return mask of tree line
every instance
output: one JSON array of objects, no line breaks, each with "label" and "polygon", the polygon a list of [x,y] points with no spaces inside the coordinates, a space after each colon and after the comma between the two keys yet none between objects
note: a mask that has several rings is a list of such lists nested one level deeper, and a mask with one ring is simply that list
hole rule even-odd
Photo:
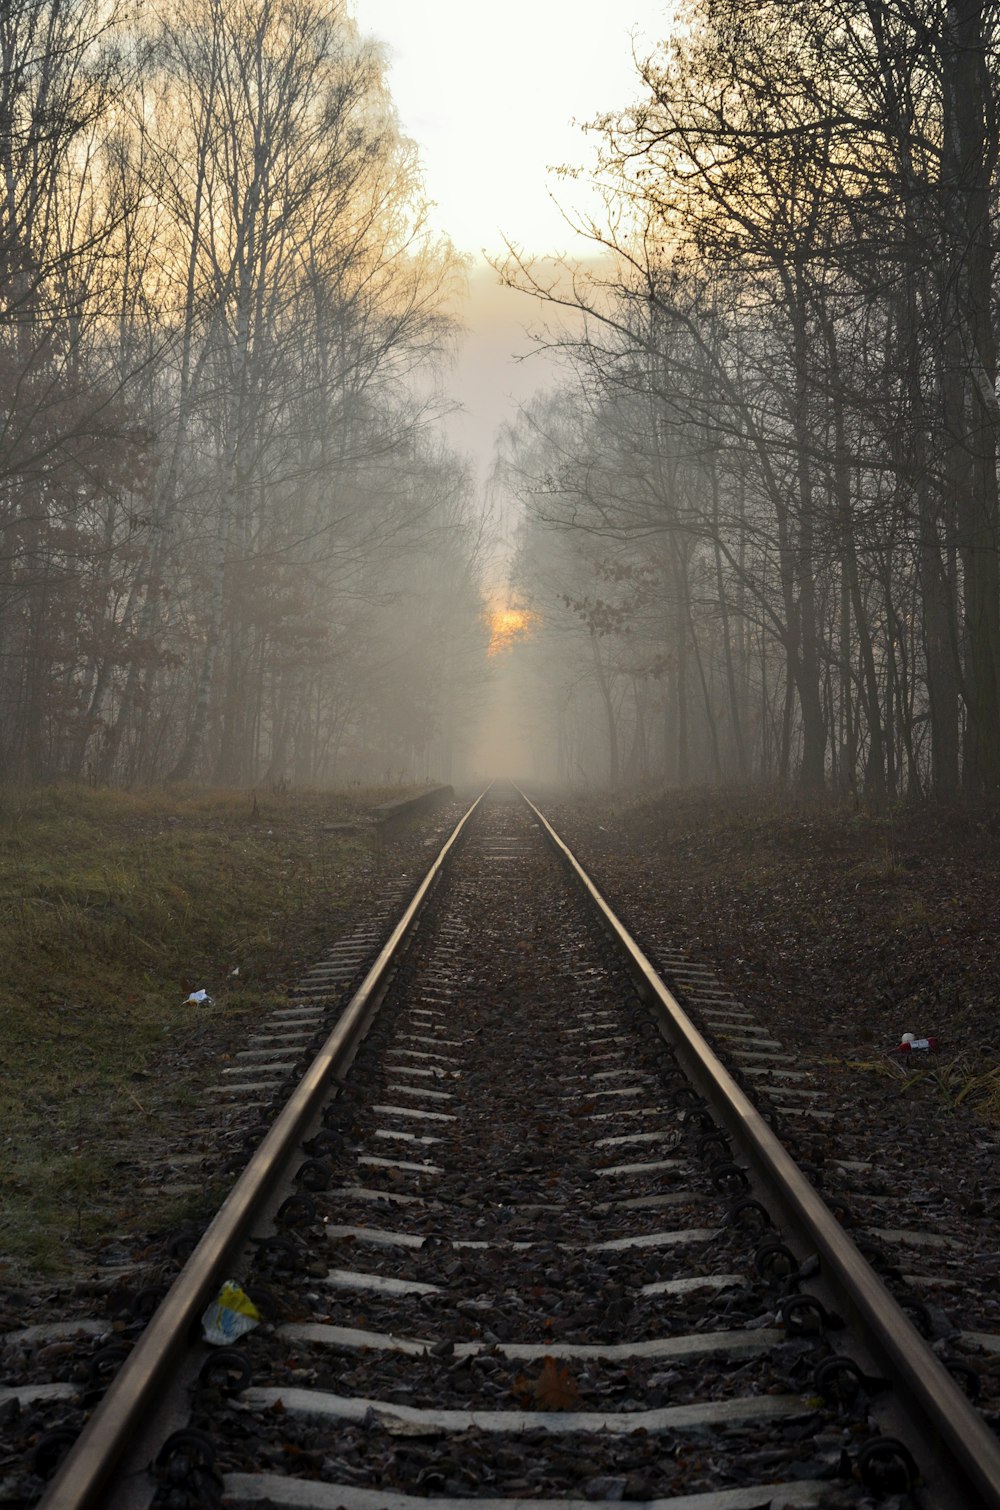
[{"label": "tree line", "polygon": [[72,777],[125,783],[198,777],[229,783],[446,774],[459,707],[478,677],[484,648],[470,475],[434,434],[441,407],[429,372],[452,338],[447,309],[461,270],[450,247],[428,233],[414,148],[399,133],[378,52],[359,35],[343,0],[175,0],[154,9],[114,0],[8,0],[0,19],[0,779]]},{"label": "tree line", "polygon": [[998,552],[996,279],[998,120],[998,6],[986,0],[760,0],[694,0],[672,38],[639,68],[639,104],[595,122],[606,215],[581,223],[597,254],[590,264],[548,273],[512,248],[502,276],[574,315],[547,339],[568,362],[563,392],[537,400],[507,437],[497,474],[527,505],[517,580],[548,626],[532,647],[537,673],[560,684],[551,733],[563,773],[600,781],[655,778],[764,780],[885,800],[916,793],[995,792],[1000,785],[1000,574]]}]

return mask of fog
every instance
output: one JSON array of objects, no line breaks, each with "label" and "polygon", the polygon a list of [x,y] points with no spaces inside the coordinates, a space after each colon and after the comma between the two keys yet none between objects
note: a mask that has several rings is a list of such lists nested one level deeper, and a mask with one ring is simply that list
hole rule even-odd
[{"label": "fog", "polygon": [[[1000,618],[995,179],[989,123],[999,99],[994,20],[934,53],[905,4],[879,9],[894,46],[876,46],[867,7],[837,0],[813,8],[706,6],[683,36],[663,15],[632,52],[622,18],[549,7],[534,39],[456,31],[449,3],[412,29],[414,10],[381,5],[386,25],[409,17],[405,47],[370,40],[346,1],[176,0],[155,12],[100,0],[26,0],[2,11],[5,180],[0,291],[0,775],[9,781],[210,782],[239,787],[469,780],[503,772],[586,790],[750,781],[887,802],[907,794],[1000,789]],[[590,113],[579,157],[567,160],[566,114]],[[885,118],[886,94],[915,101],[913,118]],[[980,106],[949,132],[950,102],[976,97]],[[471,42],[504,66],[469,72]]]}]

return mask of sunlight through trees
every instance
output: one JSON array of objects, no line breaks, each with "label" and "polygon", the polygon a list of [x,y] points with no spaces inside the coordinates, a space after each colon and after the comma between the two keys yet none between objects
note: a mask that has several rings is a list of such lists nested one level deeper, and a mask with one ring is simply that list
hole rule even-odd
[{"label": "sunlight through trees", "polygon": [[[440,743],[470,678],[469,646],[483,653],[472,488],[465,468],[431,433],[441,403],[413,377],[441,357],[451,336],[446,309],[460,271],[449,245],[427,234],[414,146],[399,137],[377,54],[359,36],[341,0],[182,0],[147,14],[85,1],[16,0],[2,11],[3,217],[0,233],[0,384],[4,393],[0,452],[0,770],[9,777],[70,775],[122,781],[199,777],[237,784],[256,779],[314,781],[382,769],[420,774],[449,760]],[[420,702],[419,727],[399,716],[406,697]]]},{"label": "sunlight through trees", "polygon": [[865,794],[876,802],[904,793],[996,790],[1000,783],[1000,651],[995,307],[998,7],[975,0],[943,6],[919,0],[822,0],[754,6],[724,0],[688,6],[684,28],[641,68],[639,104],[599,122],[607,217],[584,225],[602,260],[568,280],[512,252],[502,270],[506,280],[576,314],[561,342],[572,375],[561,398],[538,403],[507,443],[500,474],[526,507],[523,580],[565,646],[563,680],[577,724],[575,761],[599,759],[605,778],[757,778]]}]

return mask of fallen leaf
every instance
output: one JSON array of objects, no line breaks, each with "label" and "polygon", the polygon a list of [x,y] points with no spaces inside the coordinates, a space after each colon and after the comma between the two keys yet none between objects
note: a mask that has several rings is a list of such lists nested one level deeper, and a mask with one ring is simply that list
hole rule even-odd
[{"label": "fallen leaf", "polygon": [[512,1390],[525,1408],[547,1411],[568,1411],[576,1409],[580,1403],[579,1390],[566,1365],[560,1366],[554,1357],[546,1355],[543,1360],[541,1374],[532,1381],[524,1375],[517,1375]]}]

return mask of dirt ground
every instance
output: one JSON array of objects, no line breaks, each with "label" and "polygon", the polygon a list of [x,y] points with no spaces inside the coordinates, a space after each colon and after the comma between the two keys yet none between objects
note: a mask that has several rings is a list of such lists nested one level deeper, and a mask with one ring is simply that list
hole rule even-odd
[{"label": "dirt ground", "polygon": [[1000,1119],[1000,959],[998,955],[1000,807],[981,805],[905,807],[878,817],[846,807],[791,806],[735,795],[675,793],[624,802],[590,800],[558,805],[567,838],[578,845],[639,937],[672,933],[678,947],[712,967],[764,1022],[779,1019],[782,1033],[812,1057],[872,1061],[894,1049],[904,1032],[939,1038],[939,1053],[912,1062],[933,1070],[946,1094],[972,1096],[983,1116]]}]

